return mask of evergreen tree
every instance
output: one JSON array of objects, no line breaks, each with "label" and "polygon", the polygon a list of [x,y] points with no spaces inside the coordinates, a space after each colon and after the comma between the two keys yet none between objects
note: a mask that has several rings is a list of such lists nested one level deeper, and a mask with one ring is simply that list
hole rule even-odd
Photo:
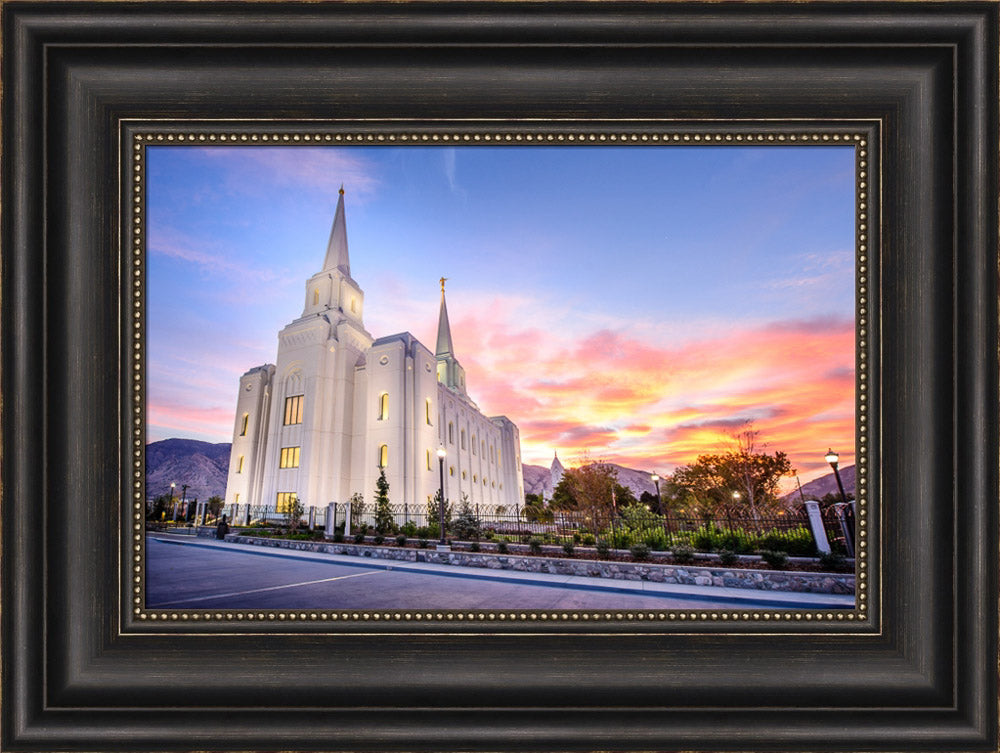
[{"label": "evergreen tree", "polygon": [[392,533],[395,528],[393,516],[388,496],[389,488],[389,484],[386,478],[384,468],[381,468],[379,477],[376,482],[375,505],[375,528],[377,533],[381,534]]}]

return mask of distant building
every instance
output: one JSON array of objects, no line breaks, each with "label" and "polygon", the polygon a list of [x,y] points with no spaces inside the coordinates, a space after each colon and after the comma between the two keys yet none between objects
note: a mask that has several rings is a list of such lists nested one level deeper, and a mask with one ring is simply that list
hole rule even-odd
[{"label": "distant building", "polygon": [[557,451],[554,451],[554,458],[550,466],[550,477],[551,489],[553,494],[564,474],[564,468],[558,458]]},{"label": "distant building", "polygon": [[276,363],[253,367],[240,378],[225,503],[234,518],[245,504],[284,512],[295,499],[306,507],[346,501],[358,492],[371,502],[380,470],[385,468],[392,503],[424,506],[439,489],[438,448],[445,448],[445,497],[457,503],[465,493],[473,504],[520,505],[524,498],[518,427],[505,416],[486,417],[467,394],[465,373],[454,352],[442,277],[438,333],[435,353],[407,332],[374,339],[363,324],[364,292],[350,274],[343,193],[341,189],[323,267],[306,281],[303,314],[280,331]]}]

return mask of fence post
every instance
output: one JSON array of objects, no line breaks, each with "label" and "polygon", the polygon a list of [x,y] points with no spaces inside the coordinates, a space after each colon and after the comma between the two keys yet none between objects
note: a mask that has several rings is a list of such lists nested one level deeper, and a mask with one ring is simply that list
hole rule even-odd
[{"label": "fence post", "polygon": [[824,523],[818,502],[814,500],[808,500],[804,502],[810,525],[817,549],[821,553],[829,553],[831,550],[826,534]]},{"label": "fence post", "polygon": [[308,528],[310,531],[313,530],[315,524],[316,510],[315,506],[311,505],[309,508],[308,523]]},{"label": "fence post", "polygon": [[324,534],[324,538],[332,539],[334,535],[336,523],[336,502],[330,502],[327,506],[325,526]]},{"label": "fence post", "polygon": [[344,531],[345,538],[351,535],[352,506],[352,502],[350,500],[345,503],[345,533]]}]

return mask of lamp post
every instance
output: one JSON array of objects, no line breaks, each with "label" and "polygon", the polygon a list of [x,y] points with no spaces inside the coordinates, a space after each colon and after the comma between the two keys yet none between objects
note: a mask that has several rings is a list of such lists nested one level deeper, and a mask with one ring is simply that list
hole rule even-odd
[{"label": "lamp post", "polygon": [[189,486],[186,484],[182,484],[182,507],[185,520],[187,519],[187,515],[186,490]]},{"label": "lamp post", "polygon": [[171,482],[170,487],[170,499],[173,510],[172,513],[172,518],[173,522],[176,522],[177,516],[177,505],[174,499],[176,482]]},{"label": "lamp post", "polygon": [[847,499],[839,471],[839,455],[830,448],[824,458],[831,466],[834,472],[842,502],[835,506],[838,510],[846,548],[849,556],[854,556],[854,530],[853,512]]},{"label": "lamp post", "polygon": [[660,479],[659,474],[653,473],[651,479],[654,483],[656,491],[658,512],[662,516],[664,513],[663,509],[659,483]]},{"label": "lamp post", "polygon": [[440,546],[446,546],[445,529],[445,513],[444,490],[444,462],[446,455],[446,450],[441,446],[437,451],[439,462],[440,479],[439,498]]}]

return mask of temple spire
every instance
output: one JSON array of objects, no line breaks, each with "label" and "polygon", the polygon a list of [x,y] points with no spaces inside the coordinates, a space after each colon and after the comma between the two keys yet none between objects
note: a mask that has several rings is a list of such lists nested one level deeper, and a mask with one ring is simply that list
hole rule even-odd
[{"label": "temple spire", "polygon": [[441,287],[441,300],[439,318],[439,324],[437,337],[436,354],[437,358],[444,358],[453,357],[454,353],[445,297],[445,282],[447,278],[443,277],[440,279]]},{"label": "temple spire", "polygon": [[350,269],[346,229],[346,224],[344,204],[344,189],[343,184],[339,190],[339,198],[331,231],[323,271],[338,269],[350,278]]}]

